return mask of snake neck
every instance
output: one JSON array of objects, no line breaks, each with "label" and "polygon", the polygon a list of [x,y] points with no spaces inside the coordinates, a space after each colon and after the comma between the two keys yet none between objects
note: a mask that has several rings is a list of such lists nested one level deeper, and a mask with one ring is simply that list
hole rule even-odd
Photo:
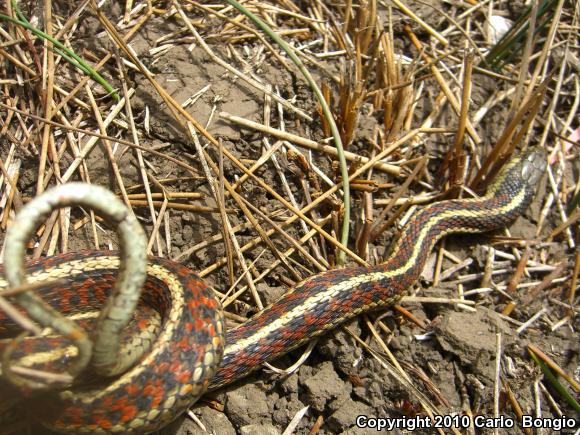
[{"label": "snake neck", "polygon": [[403,229],[388,258],[384,263],[371,267],[358,267],[333,270],[316,275],[301,283],[272,305],[245,323],[227,332],[224,357],[216,375],[210,382],[209,390],[215,390],[246,375],[266,362],[273,360],[298,347],[313,338],[362,313],[392,305],[418,280],[430,252],[439,239],[451,233],[479,233],[503,227],[521,213],[531,198],[529,192],[504,177],[504,183],[496,187],[484,198],[446,201],[430,205],[418,212]]}]

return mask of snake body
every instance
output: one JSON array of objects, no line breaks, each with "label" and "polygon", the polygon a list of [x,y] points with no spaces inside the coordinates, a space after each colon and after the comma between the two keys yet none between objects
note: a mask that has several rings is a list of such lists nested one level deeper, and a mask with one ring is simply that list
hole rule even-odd
[{"label": "snake body", "polygon": [[[102,385],[71,389],[35,399],[35,417],[48,427],[61,432],[94,433],[150,432],[162,427],[184,411],[207,389],[214,390],[241,378],[252,371],[359,314],[394,304],[419,277],[430,251],[438,240],[450,233],[476,233],[498,229],[513,221],[530,203],[545,166],[545,158],[540,152],[532,152],[513,159],[500,172],[483,198],[442,201],[423,208],[404,227],[387,260],[378,266],[337,269],[318,274],[300,283],[273,304],[245,323],[226,332],[225,343],[220,334],[224,329],[223,317],[209,287],[189,269],[164,259],[150,257],[145,288],[139,304],[155,307],[162,315],[161,332],[148,353],[134,368]],[[95,251],[61,255],[29,264],[30,281],[59,278],[67,280],[66,287],[42,292],[43,298],[61,310],[75,312],[78,306],[96,305],[106,299],[119,263],[115,252]],[[0,404],[11,397],[10,387],[0,384]],[[20,349],[14,354],[25,358],[31,349]],[[0,312],[0,333],[4,321]],[[55,350],[43,349],[47,354]],[[0,281],[0,288],[7,285]]]}]

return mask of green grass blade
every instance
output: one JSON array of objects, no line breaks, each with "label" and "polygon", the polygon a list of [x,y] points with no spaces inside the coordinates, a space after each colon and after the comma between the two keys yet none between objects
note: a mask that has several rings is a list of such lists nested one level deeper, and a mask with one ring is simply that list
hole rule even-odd
[{"label": "green grass blade", "polygon": [[574,398],[562,384],[558,381],[557,377],[553,374],[552,370],[531,351],[528,352],[532,358],[540,368],[544,374],[546,378],[552,386],[565,401],[580,415],[580,406]]},{"label": "green grass blade", "polygon": [[[341,244],[348,246],[349,227],[350,215],[350,198],[349,177],[348,170],[341,137],[329,107],[322,93],[309,72],[287,43],[281,38],[266,24],[243,6],[234,0],[227,0],[228,3],[250,19],[259,28],[277,43],[286,53],[300,71],[313,91],[322,109],[324,116],[329,124],[337,151],[341,171],[343,195],[344,215],[341,236]],[[344,251],[340,251],[338,258],[338,264],[343,265],[345,262],[345,255]]]},{"label": "green grass blade", "polygon": [[112,86],[95,70],[91,67],[81,58],[59,41],[33,26],[25,19],[17,6],[15,10],[20,19],[16,19],[0,13],[0,19],[11,22],[25,28],[38,37],[50,41],[53,45],[57,53],[59,54],[72,65],[90,76],[95,81],[102,85],[108,93],[112,95],[118,102],[119,96]]}]

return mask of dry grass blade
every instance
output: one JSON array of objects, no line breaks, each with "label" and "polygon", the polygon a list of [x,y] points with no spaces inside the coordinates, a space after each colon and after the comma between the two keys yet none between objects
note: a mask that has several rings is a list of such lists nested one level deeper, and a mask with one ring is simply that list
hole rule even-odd
[{"label": "dry grass blade", "polygon": [[[271,127],[268,127],[258,123],[244,119],[238,116],[232,115],[226,112],[221,112],[220,117],[236,123],[246,127],[254,129],[297,144],[306,147],[336,156],[337,152],[335,148],[306,138],[277,130]],[[384,163],[379,160],[375,163],[373,167],[381,171],[395,175],[400,175],[400,167],[388,163]],[[345,157],[350,161],[359,161],[365,163],[369,163],[369,157],[361,156],[345,151]]]},{"label": "dry grass blade", "polygon": [[477,189],[481,187],[483,178],[490,180],[492,177],[512,154],[520,140],[527,131],[534,119],[539,109],[547,87],[543,86],[527,100],[510,121],[502,135],[493,148],[479,170],[475,175],[470,185],[471,189]]}]

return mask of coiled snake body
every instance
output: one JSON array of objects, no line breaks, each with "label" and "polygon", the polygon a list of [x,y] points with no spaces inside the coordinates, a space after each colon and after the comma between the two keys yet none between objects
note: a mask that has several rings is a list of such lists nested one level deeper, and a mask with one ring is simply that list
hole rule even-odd
[{"label": "coiled snake body", "polygon": [[[419,211],[403,229],[388,258],[383,264],[371,267],[355,267],[333,270],[315,275],[299,284],[275,303],[245,323],[227,332],[223,341],[224,322],[218,303],[205,283],[187,268],[161,258],[150,258],[140,306],[152,306],[161,313],[160,333],[149,352],[130,370],[102,384],[53,393],[33,399],[34,415],[45,425],[59,431],[77,433],[106,433],[151,432],[163,426],[187,409],[206,389],[215,389],[241,378],[264,363],[280,356],[361,313],[391,305],[418,279],[430,251],[439,238],[451,233],[474,233],[498,229],[513,221],[530,203],[545,165],[543,153],[531,152],[514,159],[504,167],[484,197],[435,203]],[[80,307],[99,304],[106,299],[119,264],[116,253],[104,251],[63,254],[28,264],[31,281],[60,278],[66,280],[66,286],[41,292],[43,298],[59,310],[73,313]],[[0,404],[12,398],[15,393],[10,385],[0,383]],[[56,351],[53,346],[45,344],[43,349],[35,349],[37,363]],[[25,360],[31,350],[25,346],[13,354]],[[7,323],[0,312],[0,333]],[[6,282],[0,280],[0,288],[7,287]],[[145,327],[137,321],[135,328]]]}]

